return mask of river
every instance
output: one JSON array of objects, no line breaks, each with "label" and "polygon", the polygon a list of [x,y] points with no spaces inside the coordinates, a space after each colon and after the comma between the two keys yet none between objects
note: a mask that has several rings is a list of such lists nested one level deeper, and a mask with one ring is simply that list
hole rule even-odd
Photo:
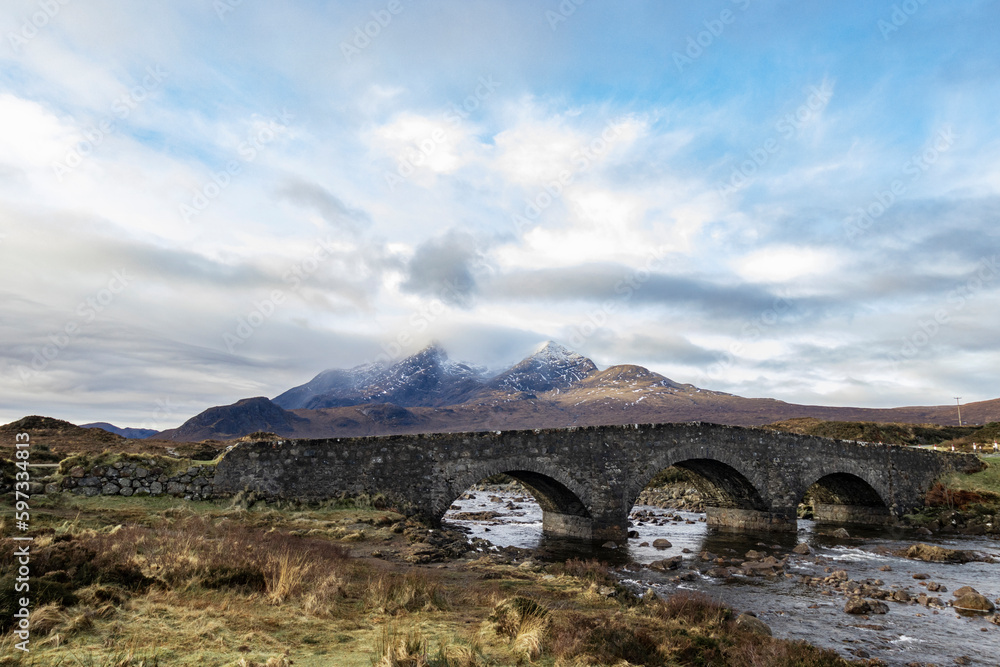
[{"label": "river", "polygon": [[[496,545],[537,549],[541,558],[596,557],[615,564],[619,579],[640,593],[651,587],[663,596],[680,589],[703,591],[737,610],[753,612],[770,626],[776,637],[802,640],[837,651],[846,658],[873,657],[892,665],[923,664],[949,665],[958,664],[1000,666],[1000,626],[989,623],[983,615],[963,616],[950,607],[937,608],[887,601],[889,613],[864,617],[844,613],[844,594],[823,595],[821,588],[802,583],[801,576],[826,577],[834,570],[845,570],[850,580],[881,580],[880,589],[905,590],[913,597],[923,592],[947,602],[959,587],[970,585],[995,602],[1000,595],[1000,564],[979,562],[954,564],[917,562],[885,553],[905,548],[918,541],[1000,557],[1000,541],[986,537],[946,536],[936,535],[917,539],[901,531],[850,528],[851,538],[841,539],[828,536],[811,521],[800,520],[797,536],[791,533],[745,534],[708,530],[701,514],[637,505],[632,512],[649,512],[654,518],[632,526],[640,534],[625,548],[610,550],[541,536],[541,510],[530,496],[497,490],[471,492],[475,497],[459,499],[445,517],[447,523],[466,527],[472,536],[484,538]],[[693,568],[707,569],[699,556],[704,550],[723,558],[742,558],[750,549],[783,559],[799,541],[807,543],[813,552],[806,556],[791,554],[785,572],[792,576],[711,578]],[[663,573],[635,566],[678,555],[685,559],[680,569]],[[456,513],[493,511],[501,515],[492,521],[455,520]],[[665,550],[639,544],[664,537],[673,545]],[[929,581],[944,587],[946,591],[926,592]],[[926,580],[913,579],[917,573],[927,575]]]}]

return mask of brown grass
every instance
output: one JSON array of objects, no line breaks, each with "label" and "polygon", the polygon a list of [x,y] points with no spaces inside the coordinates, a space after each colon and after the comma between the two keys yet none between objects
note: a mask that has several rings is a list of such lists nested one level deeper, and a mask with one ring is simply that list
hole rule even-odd
[{"label": "brown grass", "polygon": [[[537,663],[544,665],[736,665],[844,665],[844,661],[812,647],[751,635],[735,626],[728,609],[701,595],[683,594],[664,601],[593,593],[617,581],[606,565],[594,560],[572,560],[537,571],[491,561],[451,562],[443,569],[409,566],[400,561],[350,556],[372,549],[405,549],[408,536],[391,531],[392,515],[369,510],[239,509],[220,504],[198,504],[201,514],[152,500],[69,499],[61,518],[33,542],[40,605],[31,620],[38,637],[36,664],[267,666],[425,665],[429,667],[464,667]],[[369,536],[348,546],[335,540],[360,531],[363,524]],[[10,634],[0,638],[0,649],[8,653]],[[0,550],[13,548],[9,539],[0,539]]]},{"label": "brown grass", "polygon": [[926,493],[925,504],[929,507],[946,507],[950,509],[964,510],[971,504],[980,504],[989,501],[994,502],[998,499],[995,494],[985,494],[973,491],[950,488],[938,482]]}]

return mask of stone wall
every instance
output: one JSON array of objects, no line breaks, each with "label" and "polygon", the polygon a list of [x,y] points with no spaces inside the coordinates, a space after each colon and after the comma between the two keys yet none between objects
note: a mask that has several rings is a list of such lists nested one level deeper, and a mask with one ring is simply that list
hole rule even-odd
[{"label": "stone wall", "polygon": [[100,495],[119,495],[123,496],[142,495],[159,496],[166,495],[193,500],[207,499],[215,496],[215,464],[194,464],[183,471],[174,471],[168,474],[163,466],[153,459],[120,460],[110,464],[78,465],[71,468],[60,482],[51,482],[45,485],[45,493],[64,491],[89,497]]}]

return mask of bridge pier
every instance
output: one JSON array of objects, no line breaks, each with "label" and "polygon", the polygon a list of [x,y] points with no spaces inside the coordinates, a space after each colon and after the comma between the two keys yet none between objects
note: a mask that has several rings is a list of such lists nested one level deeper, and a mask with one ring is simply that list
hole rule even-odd
[{"label": "bridge pier", "polygon": [[706,507],[707,523],[708,527],[723,530],[737,532],[793,532],[797,531],[796,515],[795,510],[789,509],[773,510],[769,511],[722,507]]},{"label": "bridge pier", "polygon": [[816,522],[860,525],[883,526],[893,523],[894,519],[885,506],[854,505],[813,503],[813,517]]},{"label": "bridge pier", "polygon": [[592,518],[575,515],[558,513],[550,510],[543,512],[542,529],[544,534],[554,536],[588,540],[593,539],[593,522]]},{"label": "bridge pier", "polygon": [[622,521],[602,521],[583,516],[561,513],[546,509],[543,513],[542,527],[543,533],[549,536],[586,540],[601,543],[612,541],[624,545],[627,541],[627,517]]}]

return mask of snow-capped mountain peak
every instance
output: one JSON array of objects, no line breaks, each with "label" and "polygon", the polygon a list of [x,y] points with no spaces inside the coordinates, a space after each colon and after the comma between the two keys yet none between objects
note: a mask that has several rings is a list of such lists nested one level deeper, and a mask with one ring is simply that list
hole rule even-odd
[{"label": "snow-capped mountain peak", "polygon": [[547,341],[539,347],[533,353],[514,366],[489,381],[489,386],[497,389],[535,393],[539,393],[557,389],[564,389],[588,376],[598,369],[591,360],[552,341]]}]

